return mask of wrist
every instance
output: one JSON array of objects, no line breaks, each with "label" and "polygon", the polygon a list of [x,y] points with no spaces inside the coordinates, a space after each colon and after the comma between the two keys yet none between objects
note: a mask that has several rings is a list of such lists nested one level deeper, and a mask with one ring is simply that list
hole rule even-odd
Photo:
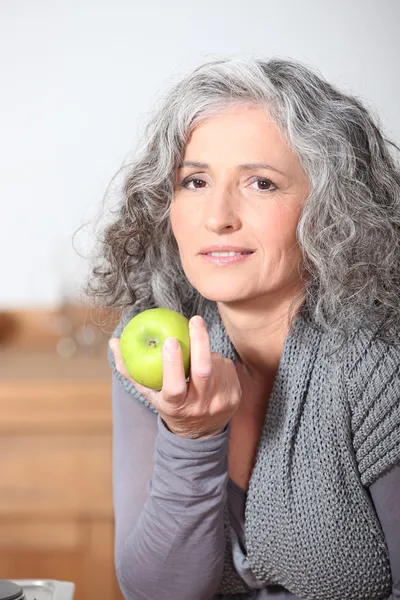
[{"label": "wrist", "polygon": [[186,439],[207,439],[221,434],[225,432],[228,426],[227,423],[225,426],[214,431],[206,432],[184,432],[177,430],[170,426],[161,418],[163,423],[167,429],[169,431],[173,434]]}]

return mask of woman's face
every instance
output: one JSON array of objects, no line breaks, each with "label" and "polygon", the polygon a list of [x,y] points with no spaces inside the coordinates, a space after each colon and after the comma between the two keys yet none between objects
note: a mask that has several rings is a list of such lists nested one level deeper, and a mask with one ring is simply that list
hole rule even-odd
[{"label": "woman's face", "polygon": [[[287,294],[299,284],[298,264],[301,259],[301,252],[296,239],[296,229],[304,201],[308,194],[308,182],[297,157],[280,134],[276,126],[260,108],[236,107],[228,112],[205,121],[194,129],[186,146],[182,165],[177,169],[174,197],[171,209],[171,227],[179,248],[183,269],[191,284],[206,298],[220,302],[231,302],[275,294]],[[218,257],[212,263],[201,254],[203,249],[213,245],[242,247],[254,252],[239,262],[218,264]]]}]

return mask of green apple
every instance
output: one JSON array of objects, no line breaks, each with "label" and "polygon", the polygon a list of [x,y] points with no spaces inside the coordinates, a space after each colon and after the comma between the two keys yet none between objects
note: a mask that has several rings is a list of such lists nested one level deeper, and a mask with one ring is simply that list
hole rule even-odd
[{"label": "green apple", "polygon": [[155,308],[143,311],[131,319],[125,327],[120,338],[120,346],[121,354],[129,374],[135,381],[148,388],[158,390],[162,389],[163,373],[162,353],[164,342],[168,337],[175,337],[180,344],[182,351],[186,379],[189,375],[190,359],[190,344],[189,323],[188,319],[178,312],[165,308]]}]

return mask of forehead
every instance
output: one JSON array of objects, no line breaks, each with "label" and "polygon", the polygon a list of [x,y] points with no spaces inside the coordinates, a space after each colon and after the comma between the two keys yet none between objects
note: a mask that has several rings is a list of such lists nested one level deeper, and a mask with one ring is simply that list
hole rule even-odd
[{"label": "forehead", "polygon": [[269,162],[276,161],[288,163],[295,159],[295,155],[276,124],[260,107],[237,107],[220,114],[212,116],[200,123],[192,130],[184,151],[184,159],[202,161],[212,163],[234,162],[238,164],[260,161]]}]

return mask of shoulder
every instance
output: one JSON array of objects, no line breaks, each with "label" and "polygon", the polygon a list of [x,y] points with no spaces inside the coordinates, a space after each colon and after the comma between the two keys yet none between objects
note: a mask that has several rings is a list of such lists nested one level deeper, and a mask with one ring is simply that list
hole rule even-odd
[{"label": "shoulder", "polygon": [[378,338],[371,331],[359,330],[348,347],[345,357],[344,366],[347,395],[351,416],[351,429],[353,444],[362,483],[368,487],[396,463],[400,458],[400,344],[391,344]]},{"label": "shoulder", "polygon": [[[363,406],[369,396],[370,400],[379,398],[381,392],[385,390],[389,391],[394,385],[399,383],[400,371],[400,344],[391,344],[376,337],[372,332],[365,330],[359,330],[353,337],[346,350],[344,361],[344,366],[350,405],[353,411]],[[397,394],[400,391],[397,385]]]}]

